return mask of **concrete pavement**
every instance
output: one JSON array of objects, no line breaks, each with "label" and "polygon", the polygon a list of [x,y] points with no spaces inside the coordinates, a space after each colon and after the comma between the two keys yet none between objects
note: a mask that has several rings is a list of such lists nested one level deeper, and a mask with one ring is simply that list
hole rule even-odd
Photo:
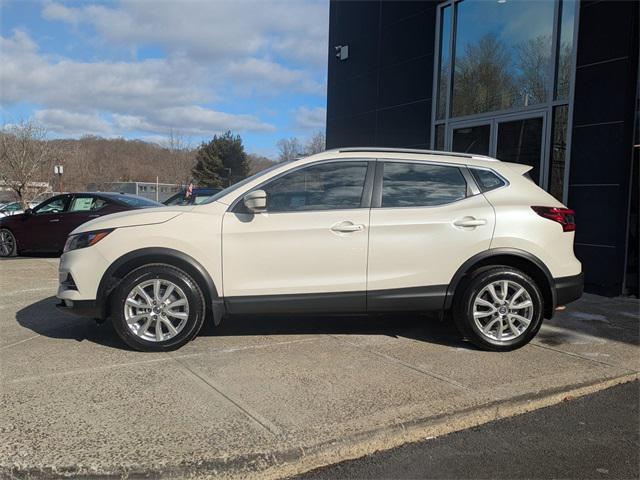
[{"label": "concrete pavement", "polygon": [[296,480],[375,479],[516,479],[640,479],[640,386],[637,381],[617,386],[529,413],[501,420],[434,439],[414,443],[354,460],[343,462],[300,475]]},{"label": "concrete pavement", "polygon": [[604,299],[587,295],[545,325],[534,343],[516,351],[502,354],[483,352],[460,340],[452,326],[421,316],[386,317],[295,318],[239,317],[227,319],[219,329],[206,328],[194,342],[171,354],[145,354],[126,350],[108,324],[97,326],[93,321],[67,315],[54,309],[57,259],[21,258],[0,260],[0,472],[20,477],[73,475],[116,476],[154,475],[280,478],[331,463],[516,414],[636,378],[640,369],[637,301]]}]

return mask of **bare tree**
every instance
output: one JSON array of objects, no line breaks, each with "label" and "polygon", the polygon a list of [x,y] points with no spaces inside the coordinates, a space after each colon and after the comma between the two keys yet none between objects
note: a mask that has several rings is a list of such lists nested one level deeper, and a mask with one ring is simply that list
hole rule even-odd
[{"label": "bare tree", "polygon": [[524,103],[524,105],[535,104],[546,101],[548,93],[547,89],[548,81],[548,76],[551,58],[551,37],[547,35],[541,35],[523,42],[515,46],[516,58],[517,66],[520,72],[519,85]]},{"label": "bare tree", "polygon": [[288,139],[280,139],[277,143],[277,147],[279,151],[279,157],[278,161],[282,162],[289,161],[293,160],[303,155],[303,149],[298,138],[292,137]]},{"label": "bare tree", "polygon": [[305,154],[310,155],[317,153],[323,152],[326,148],[326,138],[323,132],[319,131],[310,137],[305,146]]},{"label": "bare tree", "polygon": [[247,156],[249,167],[249,173],[252,175],[260,171],[272,166],[277,163],[264,156],[252,153],[249,153]]},{"label": "bare tree", "polygon": [[514,104],[517,97],[517,86],[514,78],[511,54],[500,39],[494,33],[489,33],[480,38],[476,43],[465,45],[463,55],[456,59],[454,70],[454,89],[452,110],[454,115],[458,116],[508,108]]},{"label": "bare tree", "polygon": [[6,126],[0,133],[0,179],[17,194],[19,201],[26,207],[25,193],[33,189],[33,182],[37,180],[44,166],[56,155],[55,147],[46,137],[46,130],[32,121],[22,121],[17,124]]},{"label": "bare tree", "polygon": [[190,181],[192,176],[191,171],[195,164],[195,159],[193,150],[180,132],[171,129],[165,146],[168,151],[167,166],[167,172],[172,180],[170,181],[183,185],[187,185]]}]

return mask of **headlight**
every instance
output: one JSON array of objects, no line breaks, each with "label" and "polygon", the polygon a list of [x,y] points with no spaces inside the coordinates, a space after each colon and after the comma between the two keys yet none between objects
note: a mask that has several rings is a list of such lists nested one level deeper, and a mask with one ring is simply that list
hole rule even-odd
[{"label": "headlight", "polygon": [[103,230],[82,233],[69,236],[65,244],[63,252],[66,252],[91,246],[96,244],[115,229],[107,229]]}]

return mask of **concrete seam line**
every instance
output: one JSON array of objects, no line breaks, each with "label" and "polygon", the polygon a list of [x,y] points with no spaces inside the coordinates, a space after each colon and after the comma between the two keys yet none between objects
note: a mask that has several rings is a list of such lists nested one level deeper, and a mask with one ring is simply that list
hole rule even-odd
[{"label": "concrete seam line", "polygon": [[532,346],[552,351],[559,353],[576,358],[591,362],[591,363],[603,365],[608,367],[615,368],[626,371],[630,373],[638,373],[638,371],[621,366],[612,364],[580,355],[575,353],[562,350],[538,344],[539,343],[531,343]]},{"label": "concrete seam line", "polygon": [[[541,396],[526,396],[522,398],[469,408],[463,412],[417,420],[411,425],[401,424],[358,435],[362,438],[355,439],[351,438],[336,442],[327,449],[306,447],[306,455],[288,464],[274,465],[261,472],[255,472],[257,478],[271,480],[286,478],[339,462],[355,459],[381,451],[389,450],[408,443],[414,443],[422,440],[435,438],[455,432],[475,427],[494,421],[516,416],[558,404],[570,398],[577,398],[618,385],[640,379],[640,374],[632,373],[604,380],[575,386],[566,390],[543,392]],[[250,478],[245,472],[241,475],[230,475],[234,478]]]},{"label": "concrete seam line", "polygon": [[245,404],[241,401],[224,392],[220,386],[205,374],[198,373],[188,365],[179,357],[174,358],[171,354],[167,354],[176,364],[199,381],[203,383],[213,390],[240,411],[251,420],[271,434],[277,437],[281,434],[281,430],[277,426]]},{"label": "concrete seam line", "polygon": [[[170,357],[166,356],[144,360],[119,363],[104,366],[87,368],[70,370],[62,372],[55,372],[47,374],[29,376],[10,380],[5,382],[10,384],[31,382],[41,380],[45,378],[52,378],[85,374],[89,373],[107,371],[119,368],[136,367],[134,366],[164,362],[168,362],[178,358],[193,358],[207,356],[213,356],[223,354],[231,353],[242,350],[265,348],[274,345],[309,342],[316,339],[304,339],[295,341],[279,342],[269,344],[262,344],[249,347],[242,347],[227,349],[215,350],[204,352],[177,355],[175,354]],[[0,347],[0,351],[10,346]],[[35,338],[43,336],[36,334]]]},{"label": "concrete seam line", "polygon": [[401,365],[412,370],[425,375],[467,391],[473,391],[473,389],[446,377],[416,366],[392,356],[366,348],[335,335],[328,334],[328,336],[333,338],[340,342],[353,346],[358,349],[388,361],[395,364]]}]

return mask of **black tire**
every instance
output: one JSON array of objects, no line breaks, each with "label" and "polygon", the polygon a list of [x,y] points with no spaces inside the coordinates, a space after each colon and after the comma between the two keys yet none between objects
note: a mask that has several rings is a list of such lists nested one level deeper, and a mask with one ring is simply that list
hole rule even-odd
[{"label": "black tire", "polygon": [[[472,273],[467,281],[460,285],[460,291],[456,293],[453,309],[453,317],[459,332],[475,345],[484,350],[497,351],[510,351],[526,345],[538,332],[543,322],[543,299],[539,288],[533,279],[521,271],[507,266],[499,266]],[[522,333],[513,339],[498,341],[483,333],[474,319],[474,302],[483,289],[494,282],[505,280],[510,281],[524,288],[530,299],[531,303],[532,317],[528,326],[521,325]]]},{"label": "black tire", "polygon": [[[17,245],[17,241],[15,237],[11,231],[7,228],[0,228],[0,242],[2,242],[2,245],[0,245],[0,257],[9,257],[16,256],[18,251]],[[9,251],[5,246],[5,242],[11,242],[12,245]]]},{"label": "black tire", "polygon": [[[135,350],[147,352],[169,351],[177,349],[186,344],[197,335],[203,324],[205,317],[205,301],[200,287],[190,276],[180,269],[166,264],[151,264],[139,268],[128,274],[120,283],[111,297],[111,319],[116,332],[125,343]],[[168,281],[178,287],[184,293],[188,307],[187,317],[183,327],[172,337],[162,341],[153,341],[147,340],[135,334],[129,327],[125,317],[125,303],[129,294],[137,286],[156,279]]]}]

